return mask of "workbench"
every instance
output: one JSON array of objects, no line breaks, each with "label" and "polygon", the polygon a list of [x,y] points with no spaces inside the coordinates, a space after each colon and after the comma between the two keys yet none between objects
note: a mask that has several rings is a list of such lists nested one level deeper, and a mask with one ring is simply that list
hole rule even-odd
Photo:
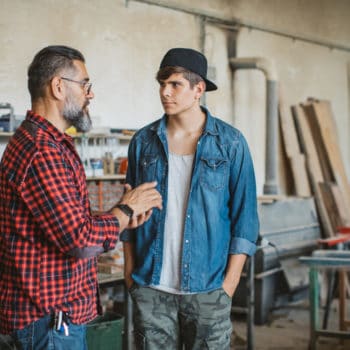
[{"label": "workbench", "polygon": [[[313,252],[312,256],[302,257],[299,259],[301,263],[308,265],[309,269],[309,289],[310,311],[310,350],[316,350],[317,340],[320,337],[333,337],[341,339],[350,339],[350,333],[346,328],[350,326],[350,322],[346,317],[346,284],[345,282],[347,273],[350,269],[350,251],[330,250],[317,250]],[[325,329],[321,329],[320,324],[319,312],[320,304],[320,288],[318,278],[319,271],[335,269],[339,274],[339,330],[335,331]]]}]

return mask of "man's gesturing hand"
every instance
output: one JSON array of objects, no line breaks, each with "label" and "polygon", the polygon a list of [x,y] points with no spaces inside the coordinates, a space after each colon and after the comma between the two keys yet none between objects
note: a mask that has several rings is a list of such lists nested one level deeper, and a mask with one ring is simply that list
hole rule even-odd
[{"label": "man's gesturing hand", "polygon": [[133,211],[133,217],[129,223],[129,218],[120,209],[116,208],[112,208],[112,213],[116,215],[119,221],[121,231],[127,226],[130,228],[134,228],[142,224],[149,219],[153,208],[162,209],[162,199],[160,194],[155,188],[157,184],[156,182],[152,182],[148,183],[144,183],[133,189],[130,188],[132,187],[128,184],[125,185],[125,192],[118,204],[125,204],[129,206]]},{"label": "man's gesturing hand", "polygon": [[148,183],[144,183],[133,189],[130,188],[132,187],[128,184],[125,185],[125,190],[126,190],[119,203],[122,204],[127,204],[134,212],[134,216],[138,216],[145,213],[151,209],[154,208],[162,209],[162,199],[160,194],[155,188],[157,184],[156,182],[152,182]]}]

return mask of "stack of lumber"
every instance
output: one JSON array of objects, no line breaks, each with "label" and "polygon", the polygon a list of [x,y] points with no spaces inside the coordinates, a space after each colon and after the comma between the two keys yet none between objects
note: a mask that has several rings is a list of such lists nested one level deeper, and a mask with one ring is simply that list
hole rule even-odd
[{"label": "stack of lumber", "polygon": [[338,141],[336,126],[329,101],[310,99],[306,102],[291,107],[291,114],[285,109],[282,98],[280,99],[279,116],[280,114],[281,129],[288,162],[290,166],[294,183],[295,195],[305,197],[314,196],[324,237],[333,237],[339,226],[350,226],[350,188],[342,159]]}]

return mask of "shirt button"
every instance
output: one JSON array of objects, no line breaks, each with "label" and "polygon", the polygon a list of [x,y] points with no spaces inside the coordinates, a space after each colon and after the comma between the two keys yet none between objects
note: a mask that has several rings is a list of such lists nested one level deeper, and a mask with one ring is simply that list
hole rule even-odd
[{"label": "shirt button", "polygon": [[187,218],[190,218],[190,215],[187,215]]},{"label": "shirt button", "polygon": [[186,268],[189,266],[186,264],[183,266]]},{"label": "shirt button", "polygon": [[185,243],[189,243],[189,240],[185,240]]}]

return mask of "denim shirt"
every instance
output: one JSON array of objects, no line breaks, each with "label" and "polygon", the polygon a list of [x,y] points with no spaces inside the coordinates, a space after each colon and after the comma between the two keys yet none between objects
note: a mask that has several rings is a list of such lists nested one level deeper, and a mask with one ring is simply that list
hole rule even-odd
[{"label": "denim shirt", "polygon": [[[229,254],[245,254],[249,256],[255,254],[259,226],[257,210],[256,184],[252,160],[245,138],[237,129],[212,116],[203,108],[206,115],[205,129],[198,141],[194,160],[191,184],[184,225],[181,265],[181,288],[183,292],[203,292],[218,289],[222,285],[228,260]],[[157,190],[161,193],[163,201],[163,210],[154,209],[151,218],[144,224],[135,230],[125,231],[121,234],[121,240],[135,242],[135,267],[132,276],[136,283],[146,286],[159,284],[162,265],[164,224],[167,207],[168,167],[168,149],[166,129],[167,118],[165,114],[161,119],[139,130],[132,139],[129,148],[129,159],[127,177],[127,183],[134,187],[145,182],[157,181]]]}]

